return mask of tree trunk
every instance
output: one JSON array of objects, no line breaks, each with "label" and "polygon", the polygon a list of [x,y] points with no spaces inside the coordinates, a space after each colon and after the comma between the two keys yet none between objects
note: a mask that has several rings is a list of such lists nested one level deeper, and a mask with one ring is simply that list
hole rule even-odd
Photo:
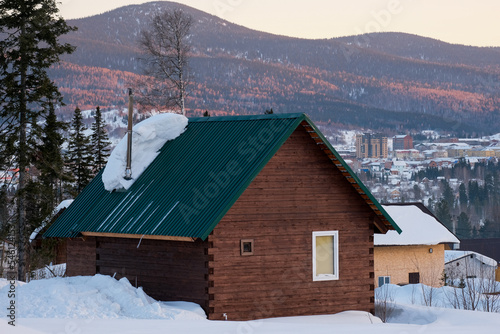
[{"label": "tree trunk", "polygon": [[[25,281],[25,227],[26,223],[25,198],[24,190],[26,183],[26,166],[27,168],[26,156],[27,152],[26,147],[26,136],[27,126],[26,122],[27,104],[26,97],[27,93],[26,80],[28,64],[24,61],[21,66],[20,77],[20,90],[19,129],[19,141],[18,164],[19,172],[18,195],[18,202],[17,211],[18,217],[17,221],[18,239],[17,243],[18,253],[18,281]],[[23,42],[20,43],[20,54],[25,54],[25,47]],[[25,22],[21,28],[21,36],[25,36]]]}]

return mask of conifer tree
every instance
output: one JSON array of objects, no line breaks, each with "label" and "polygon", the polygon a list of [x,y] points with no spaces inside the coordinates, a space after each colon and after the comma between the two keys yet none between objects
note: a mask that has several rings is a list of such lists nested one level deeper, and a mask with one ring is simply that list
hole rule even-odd
[{"label": "conifer tree", "polygon": [[459,238],[463,238],[466,239],[471,237],[472,233],[472,229],[470,221],[468,216],[465,212],[461,212],[457,219],[457,226],[456,233]]},{"label": "conifer tree", "polygon": [[37,150],[33,147],[32,132],[29,130],[34,128],[38,119],[48,111],[50,105],[62,103],[62,98],[56,86],[49,77],[47,71],[51,66],[59,61],[61,55],[70,53],[75,49],[71,45],[59,43],[59,37],[73,30],[58,14],[58,9],[54,0],[2,0],[0,4],[0,48],[1,52],[0,63],[0,136],[2,144],[7,143],[8,145],[0,147],[2,162],[9,160],[7,156],[12,153],[14,165],[19,169],[18,188],[16,196],[16,218],[18,261],[18,280],[25,280],[25,263],[26,259],[25,248],[27,244],[26,217],[26,194],[25,188],[29,180],[30,164],[33,160]]},{"label": "conifer tree", "polygon": [[448,203],[445,199],[441,199],[440,201],[436,203],[434,212],[436,216],[449,230],[453,230],[453,225],[452,218],[448,204]]},{"label": "conifer tree", "polygon": [[109,145],[111,144],[109,140],[108,134],[106,128],[106,124],[102,117],[99,105],[96,109],[94,118],[94,122],[91,127],[92,131],[91,140],[93,151],[94,166],[93,175],[97,174],[106,164],[108,158],[110,154],[109,152],[110,150]]},{"label": "conifer tree", "polygon": [[453,209],[454,205],[454,196],[453,191],[446,180],[442,180],[442,187],[443,191],[442,193],[443,199],[447,202],[449,210]]},{"label": "conifer tree", "polygon": [[51,108],[47,117],[45,123],[41,136],[41,143],[39,147],[36,166],[40,173],[39,178],[45,189],[50,195],[47,205],[50,210],[56,207],[63,197],[62,183],[70,180],[70,176],[66,174],[62,149],[65,139],[61,132],[67,129],[67,124],[58,120],[53,108]]},{"label": "conifer tree", "polygon": [[90,181],[92,177],[93,158],[92,149],[90,138],[85,135],[85,130],[87,130],[83,122],[81,111],[77,106],[74,112],[73,118],[71,122],[71,133],[69,138],[69,142],[67,156],[67,163],[71,172],[73,177],[74,191],[75,196],[80,193],[83,189]]},{"label": "conifer tree", "polygon": [[459,193],[460,207],[463,211],[467,207],[468,201],[467,191],[464,183],[461,183],[459,187]]}]

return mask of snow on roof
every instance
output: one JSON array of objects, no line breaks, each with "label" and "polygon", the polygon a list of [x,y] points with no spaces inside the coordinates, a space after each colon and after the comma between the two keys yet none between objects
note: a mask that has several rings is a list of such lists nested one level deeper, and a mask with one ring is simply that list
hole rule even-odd
[{"label": "snow on roof", "polygon": [[157,156],[160,150],[166,142],[174,139],[181,135],[185,130],[188,123],[188,119],[182,115],[170,113],[161,113],[153,116],[135,125],[132,131],[132,180],[124,180],[126,166],[127,148],[127,135],[125,135],[112,152],[109,158],[102,175],[102,179],[105,189],[109,191],[118,190],[123,188],[128,189]]},{"label": "snow on roof", "polygon": [[64,200],[53,210],[51,216],[46,219],[42,222],[41,226],[40,226],[34,230],[30,236],[29,240],[30,244],[43,229],[52,218],[55,214],[56,214],[61,210],[67,208],[73,201],[73,199],[67,199],[69,200]]},{"label": "snow on roof", "polygon": [[402,230],[401,234],[391,230],[384,234],[375,234],[374,241],[376,246],[387,245],[434,245],[442,243],[458,243],[460,242],[451,232],[432,216],[424,212],[416,205],[410,204],[408,205],[382,205],[385,210]]},{"label": "snow on roof", "polygon": [[471,251],[450,250],[446,250],[445,253],[445,263],[446,263],[457,260],[464,257],[472,255],[474,257],[481,262],[486,264],[490,266],[496,267],[497,265],[497,261],[493,259],[479,253]]}]

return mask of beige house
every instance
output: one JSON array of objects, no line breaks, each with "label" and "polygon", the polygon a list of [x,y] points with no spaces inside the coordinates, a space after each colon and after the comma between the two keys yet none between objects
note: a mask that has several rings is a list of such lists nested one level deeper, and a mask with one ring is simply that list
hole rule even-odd
[{"label": "beige house", "polygon": [[449,244],[457,244],[461,241],[443,225],[437,219],[423,204],[419,203],[384,205],[383,207],[402,230],[401,234],[389,232],[384,235],[375,235],[374,240],[375,287],[390,283],[399,285],[421,283],[435,287],[441,286],[445,260],[445,247]]}]

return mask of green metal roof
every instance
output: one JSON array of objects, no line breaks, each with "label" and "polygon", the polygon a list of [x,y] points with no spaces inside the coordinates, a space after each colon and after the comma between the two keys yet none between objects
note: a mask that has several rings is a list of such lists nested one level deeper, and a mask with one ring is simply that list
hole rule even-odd
[{"label": "green metal roof", "polygon": [[346,177],[350,178],[362,196],[367,196],[370,205],[388,228],[400,229],[383,209],[335,151],[305,114],[273,114],[264,115],[190,118],[185,132],[174,140],[167,142],[162,148],[159,155],[127,191],[108,192],[104,188],[101,171],[45,233],[43,237],[78,237],[83,232],[189,237],[205,239],[252,181],[291,134],[301,123],[310,126],[320,139],[334,155],[337,166],[346,172]]}]

